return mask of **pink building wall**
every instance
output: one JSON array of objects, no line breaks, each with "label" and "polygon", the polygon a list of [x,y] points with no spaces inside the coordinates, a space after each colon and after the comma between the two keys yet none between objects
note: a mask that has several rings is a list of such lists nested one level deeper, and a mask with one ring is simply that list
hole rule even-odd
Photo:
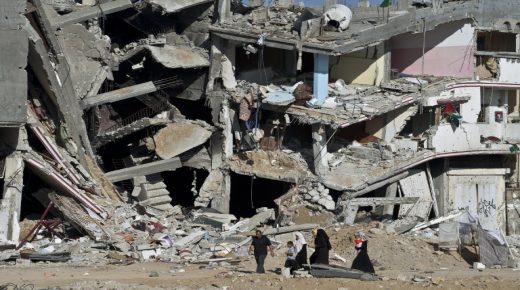
[{"label": "pink building wall", "polygon": [[[474,28],[467,21],[456,21],[454,22],[440,25],[435,29],[426,33],[424,67],[424,74],[438,76],[468,77],[469,78],[473,76],[473,46]],[[400,73],[415,75],[420,75],[422,66],[422,53],[423,33],[405,34],[394,37],[391,40],[392,53],[391,58],[392,69],[397,69]]]}]

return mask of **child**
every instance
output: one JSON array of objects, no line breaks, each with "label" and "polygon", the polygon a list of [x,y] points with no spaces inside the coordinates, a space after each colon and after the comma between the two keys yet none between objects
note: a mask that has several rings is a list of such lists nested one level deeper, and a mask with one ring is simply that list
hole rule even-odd
[{"label": "child", "polygon": [[296,260],[297,252],[297,250],[292,241],[288,241],[287,244],[288,249],[287,254],[287,259],[286,259],[284,267],[292,269],[290,270],[292,275],[294,270],[296,270],[300,268]]}]

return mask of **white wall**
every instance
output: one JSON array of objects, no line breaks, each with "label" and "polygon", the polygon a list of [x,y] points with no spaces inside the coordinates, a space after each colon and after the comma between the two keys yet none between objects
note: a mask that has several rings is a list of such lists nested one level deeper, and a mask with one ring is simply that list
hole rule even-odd
[{"label": "white wall", "polygon": [[514,59],[500,58],[499,61],[499,81],[501,82],[520,83],[520,59]]},{"label": "white wall", "polygon": [[508,141],[513,142],[511,143],[516,143],[520,142],[520,123],[508,123],[506,126],[506,131],[505,136],[504,138]]},{"label": "white wall", "polygon": [[460,105],[460,113],[463,118],[463,121],[469,123],[477,123],[478,117],[480,113],[481,109],[481,87],[469,87],[467,88],[458,88],[454,89],[454,95],[456,96],[463,95],[467,95],[472,96],[470,100]]},{"label": "white wall", "polygon": [[462,124],[453,131],[451,124],[446,123],[438,125],[437,131],[434,136],[431,137],[431,145],[435,148],[435,152],[440,153],[472,150],[484,148],[480,141],[480,132],[478,124]]}]

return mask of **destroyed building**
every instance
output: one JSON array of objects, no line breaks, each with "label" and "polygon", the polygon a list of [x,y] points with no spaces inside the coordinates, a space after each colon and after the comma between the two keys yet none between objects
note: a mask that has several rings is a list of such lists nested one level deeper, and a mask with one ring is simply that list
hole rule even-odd
[{"label": "destroyed building", "polygon": [[[0,87],[4,114],[0,115],[2,197],[0,207],[0,245],[24,246],[20,222],[30,215],[55,214],[96,241],[103,241],[128,254],[133,244],[121,232],[145,228],[151,237],[138,236],[134,240],[152,239],[181,248],[201,239],[208,232],[181,223],[187,215],[197,224],[208,224],[227,231],[214,238],[250,231],[270,220],[278,226],[295,226],[308,230],[316,225],[301,225],[300,216],[307,214],[331,224],[337,221],[350,225],[366,218],[413,219],[416,224],[463,210],[478,218],[484,229],[517,236],[520,219],[520,164],[518,159],[520,136],[520,17],[513,0],[489,1],[422,1],[400,0],[388,7],[370,6],[366,0],[351,8],[328,0],[323,7],[311,8],[292,1],[278,1],[268,6],[262,1],[243,1],[89,0],[14,0],[1,2],[0,32],[2,39]],[[159,247],[134,247],[144,257],[160,255]],[[163,227],[174,233],[175,243],[163,234]],[[139,220],[144,213],[153,219]]]},{"label": "destroyed building", "polygon": [[[238,10],[234,5],[221,4],[219,21],[210,27],[212,42],[208,97],[217,96],[226,99],[221,112],[226,128],[224,154],[229,155],[229,167],[232,173],[288,183],[305,189],[321,183],[336,202],[334,209],[339,219],[353,224],[359,208],[379,206],[392,217],[399,204],[397,216],[411,215],[426,219],[463,208],[478,216],[492,228],[509,232],[507,222],[519,218],[513,207],[517,185],[516,123],[518,82],[515,55],[518,51],[516,17],[506,12],[511,2],[489,4],[476,1],[435,1],[430,5],[416,7],[414,1],[399,1],[398,5],[386,8],[361,6],[351,10],[339,4],[316,10],[281,1],[279,5]],[[320,201],[319,196],[303,194],[316,203]]]}]

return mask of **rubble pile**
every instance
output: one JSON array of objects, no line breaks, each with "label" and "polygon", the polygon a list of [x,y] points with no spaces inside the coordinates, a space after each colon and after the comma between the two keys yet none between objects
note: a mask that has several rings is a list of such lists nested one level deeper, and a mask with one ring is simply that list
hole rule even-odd
[{"label": "rubble pile", "polygon": [[306,20],[319,17],[319,14],[314,11],[299,5],[288,7],[284,7],[280,6],[248,8],[236,5],[234,8],[239,13],[235,13],[229,20],[220,24],[223,28],[235,28],[240,27],[242,31],[253,32],[266,32],[272,35],[276,35],[280,37],[292,39],[298,39],[300,30],[297,23],[300,22],[300,26],[302,19]]},{"label": "rubble pile", "polygon": [[[101,199],[97,198],[97,202],[105,212],[111,214],[101,222],[86,222],[82,223],[78,220],[72,221],[69,216],[64,218],[70,222],[65,222],[51,232],[45,229],[36,232],[30,242],[21,245],[20,249],[2,251],[2,261],[7,261],[22,256],[34,261],[50,261],[67,262],[74,265],[117,263],[130,263],[138,261],[157,260],[174,263],[205,263],[229,260],[235,255],[241,255],[241,247],[249,246],[251,231],[274,219],[274,209],[259,209],[258,215],[238,221],[233,215],[223,214],[205,210],[196,210],[188,211],[179,206],[160,216],[155,216],[146,212],[146,208],[137,204],[133,205]],[[71,233],[79,234],[74,227],[89,234],[72,239]],[[63,255],[59,259],[54,256]],[[33,257],[40,254],[39,258]]]},{"label": "rubble pile", "polygon": [[303,197],[304,200],[308,202],[307,204],[312,207],[316,209],[323,208],[332,212],[335,208],[335,203],[332,197],[329,193],[329,189],[325,188],[321,183],[315,182],[317,183],[311,183],[303,184],[299,186],[300,193]]},{"label": "rubble pile", "polygon": [[365,144],[361,144],[355,140],[352,144],[342,148],[335,152],[330,154],[328,161],[330,168],[334,168],[338,166],[343,162],[355,163],[361,166],[374,167],[391,167],[396,162],[409,159],[414,156],[416,152],[409,148],[401,148],[394,143],[388,143],[382,140],[377,140],[379,141]]}]

